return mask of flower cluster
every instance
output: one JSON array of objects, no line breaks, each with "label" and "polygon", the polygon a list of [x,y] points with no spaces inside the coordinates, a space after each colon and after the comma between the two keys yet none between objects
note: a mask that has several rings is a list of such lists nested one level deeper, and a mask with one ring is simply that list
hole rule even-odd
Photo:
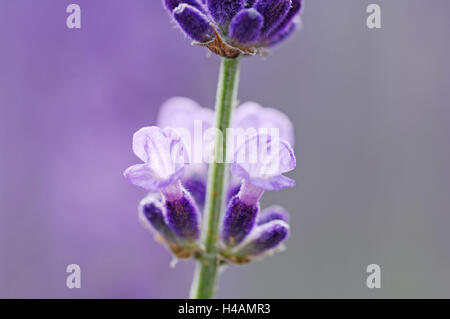
[{"label": "flower cluster", "polygon": [[[145,189],[151,193],[140,202],[139,211],[141,220],[154,231],[157,238],[168,247],[177,258],[188,258],[202,253],[202,248],[199,242],[201,231],[201,216],[204,203],[207,176],[207,163],[192,164],[192,155],[202,151],[194,146],[191,153],[186,145],[186,132],[194,133],[194,120],[202,121],[202,133],[206,147],[210,152],[209,143],[210,139],[205,132],[213,124],[213,112],[186,98],[177,97],[169,100],[162,106],[158,120],[158,126],[146,127],[136,132],[133,137],[133,151],[144,163],[131,166],[123,174],[132,183]],[[232,178],[228,191],[227,207],[222,220],[219,245],[221,257],[227,262],[238,263],[246,263],[279,249],[289,235],[288,213],[281,206],[272,206],[261,211],[259,201],[265,191],[278,190],[296,185],[294,181],[283,174],[294,169],[296,164],[295,157],[291,146],[294,142],[292,125],[287,116],[275,109],[262,107],[254,102],[247,102],[238,107],[233,118],[233,127],[243,129],[251,127],[255,129],[277,129],[279,137],[261,133],[248,136],[240,143],[230,157]]]},{"label": "flower cluster", "polygon": [[215,53],[228,58],[234,58],[242,54],[247,55],[254,55],[263,48],[273,46],[281,42],[292,34],[300,25],[299,14],[302,8],[302,0],[164,0],[165,6],[185,34],[195,41],[195,43],[206,47]]}]

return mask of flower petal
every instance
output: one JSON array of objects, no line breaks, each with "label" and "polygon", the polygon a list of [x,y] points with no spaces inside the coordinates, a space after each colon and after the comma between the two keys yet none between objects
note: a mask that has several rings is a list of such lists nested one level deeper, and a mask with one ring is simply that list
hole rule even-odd
[{"label": "flower petal", "polygon": [[182,128],[189,130],[193,135],[195,126],[195,121],[201,121],[203,131],[214,126],[214,112],[210,109],[201,107],[198,103],[191,99],[184,97],[173,97],[163,103],[160,109],[157,122],[159,126],[163,128],[167,127],[171,127],[175,129]]},{"label": "flower petal", "polygon": [[257,40],[260,34],[263,24],[264,18],[259,12],[252,8],[246,9],[240,11],[232,20],[229,27],[229,35],[231,39],[239,44],[246,44],[251,43]]},{"label": "flower petal", "polygon": [[275,34],[279,33],[283,30],[285,30],[289,28],[287,27],[291,24],[294,19],[298,18],[300,12],[303,6],[302,4],[302,0],[292,0],[292,5],[283,21],[281,22],[279,26],[274,29],[269,36],[270,37],[271,37]]},{"label": "flower petal", "polygon": [[190,5],[182,3],[173,10],[173,14],[174,18],[177,22],[183,31],[192,39],[201,43],[204,43],[214,39],[215,35],[214,30],[211,25],[206,15],[196,8]]},{"label": "flower petal", "polygon": [[293,125],[288,116],[275,108],[263,107],[259,104],[255,102],[245,102],[236,109],[233,120],[233,126],[239,128],[245,129],[254,128],[255,130],[266,129],[270,130],[275,129],[279,129],[279,137],[289,142],[290,145],[294,145],[295,141],[294,130]]},{"label": "flower petal", "polygon": [[264,18],[264,25],[262,29],[262,34],[265,35],[269,34],[271,31],[278,27],[287,15],[291,7],[291,0],[257,0],[255,4],[254,3],[254,8],[262,14]]},{"label": "flower petal", "polygon": [[185,167],[188,162],[188,158],[182,141],[176,131],[170,128],[162,129],[158,127],[145,127],[136,132],[133,137],[133,150],[138,157],[146,163],[132,166],[125,171],[124,175],[134,184],[145,188],[150,191],[157,191],[162,188],[167,186],[182,176]]},{"label": "flower petal", "polygon": [[288,142],[280,139],[273,139],[268,135],[254,135],[248,139],[238,150],[235,154],[233,163],[231,166],[231,172],[238,177],[246,180],[255,185],[267,190],[281,189],[285,187],[289,187],[295,185],[294,181],[280,174],[293,170],[296,165],[294,153]]}]

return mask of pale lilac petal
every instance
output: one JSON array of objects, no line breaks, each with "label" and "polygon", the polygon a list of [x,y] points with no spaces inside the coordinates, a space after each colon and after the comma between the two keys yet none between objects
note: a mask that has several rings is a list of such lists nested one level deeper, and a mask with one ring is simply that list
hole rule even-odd
[{"label": "pale lilac petal", "polygon": [[[173,97],[166,101],[162,106],[158,116],[158,125],[161,127],[170,127],[176,130],[182,138],[189,157],[189,163],[204,164],[203,155],[207,152],[211,152],[211,134],[207,134],[207,131],[214,127],[214,114],[213,110],[201,107],[198,103],[188,98],[182,97]],[[198,174],[201,167],[191,167],[188,170]]]},{"label": "pale lilac petal", "polygon": [[238,150],[235,154],[234,162],[231,166],[232,173],[238,177],[244,179],[257,186],[267,190],[278,190],[287,187],[291,187],[295,185],[294,181],[282,175],[284,173],[293,170],[296,165],[294,153],[288,142],[280,139],[273,139],[267,135],[256,135],[249,138]]},{"label": "pale lilac petal", "polygon": [[294,187],[296,184],[295,180],[292,179],[288,177],[281,175],[277,175],[279,176],[274,176],[270,178],[250,178],[249,181],[250,183],[263,189],[266,190],[270,191],[275,190],[280,190],[286,188]]},{"label": "pale lilac petal", "polygon": [[202,124],[203,131],[214,126],[214,114],[213,110],[201,107],[196,101],[183,97],[172,97],[163,104],[160,109],[157,122],[161,128],[170,127],[177,129],[181,128],[186,129],[193,133],[195,121],[201,121],[203,125]]},{"label": "pale lilac petal", "polygon": [[184,168],[188,162],[188,158],[182,140],[175,130],[169,128],[163,129],[156,127],[144,127],[133,135],[133,149],[135,153],[146,164],[140,164],[129,167],[124,174],[129,181],[150,191],[154,192],[166,187],[182,177]]},{"label": "pale lilac petal", "polygon": [[162,129],[158,127],[144,127],[135,133],[133,137],[133,150],[138,157],[145,162],[148,163],[150,168],[153,172],[154,177],[158,179],[167,179],[173,174],[181,168],[185,166],[188,160],[182,139],[173,129],[169,128]]},{"label": "pale lilac petal", "polygon": [[252,128],[256,130],[265,129],[271,130],[272,129],[279,129],[279,138],[283,139],[289,142],[289,144],[293,146],[295,141],[294,130],[293,125],[288,116],[275,108],[263,107],[255,102],[246,102],[238,107],[235,112],[233,122],[233,127],[240,128],[246,130]]}]

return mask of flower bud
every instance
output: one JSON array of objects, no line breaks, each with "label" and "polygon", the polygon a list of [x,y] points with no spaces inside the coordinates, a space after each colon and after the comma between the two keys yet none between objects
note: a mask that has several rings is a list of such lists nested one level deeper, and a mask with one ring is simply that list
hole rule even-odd
[{"label": "flower bud", "polygon": [[237,263],[246,263],[256,259],[261,258],[269,254],[279,247],[282,242],[286,240],[289,234],[289,225],[285,222],[281,220],[274,220],[256,227],[244,242],[233,250],[226,258],[231,261]]},{"label": "flower bud", "polygon": [[257,40],[263,26],[263,16],[259,12],[252,8],[250,9],[245,9],[239,12],[233,19],[230,24],[229,29],[229,35],[232,40],[238,43],[242,44],[246,44],[254,42]]},{"label": "flower bud", "polygon": [[178,23],[182,30],[192,39],[201,43],[207,42],[213,39],[215,36],[214,30],[211,25],[206,15],[196,8],[190,5],[182,3],[174,9],[173,14],[174,18]]},{"label": "flower bud", "polygon": [[199,218],[200,218],[199,212],[194,202],[189,193],[184,189],[180,198],[165,200],[164,206],[165,206],[168,225],[181,240],[191,242],[195,242],[200,236]]},{"label": "flower bud", "polygon": [[222,229],[222,241],[229,247],[233,247],[241,243],[254,227],[257,214],[259,210],[259,204],[247,204],[240,199],[238,195],[232,198],[232,199],[226,211]]}]

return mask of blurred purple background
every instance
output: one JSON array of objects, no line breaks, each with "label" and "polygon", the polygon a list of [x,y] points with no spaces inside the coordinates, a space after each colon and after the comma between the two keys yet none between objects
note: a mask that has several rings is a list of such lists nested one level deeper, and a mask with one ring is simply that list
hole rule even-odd
[{"label": "blurred purple background", "polygon": [[[254,100],[264,105],[276,107],[289,114],[296,127],[298,168],[293,175],[299,185],[295,189],[265,195],[264,204],[281,203],[292,212],[292,234],[287,251],[259,263],[227,270],[222,277],[219,297],[270,297],[274,298],[321,297],[450,297],[450,252],[448,247],[450,215],[450,75],[449,2],[445,0],[351,1],[311,0],[306,3],[303,31],[267,58],[245,59],[239,95],[241,101]],[[130,148],[133,131],[153,123],[162,102],[174,95],[188,96],[209,107],[213,106],[219,61],[217,57],[208,58],[203,48],[193,47],[170,22],[159,0],[76,0],[82,9],[82,30],[70,30],[65,26],[67,1],[47,0],[0,0],[0,297],[7,298],[152,298],[187,297],[193,272],[193,262],[184,262],[171,269],[169,255],[138,222],[136,208],[144,191],[128,183],[121,175],[124,169],[137,161]],[[368,30],[365,24],[367,3],[379,3],[382,8],[382,30]],[[378,263],[382,269],[382,290],[370,290],[365,287],[366,265]],[[66,289],[66,265],[78,263],[82,270],[82,289]]]}]

